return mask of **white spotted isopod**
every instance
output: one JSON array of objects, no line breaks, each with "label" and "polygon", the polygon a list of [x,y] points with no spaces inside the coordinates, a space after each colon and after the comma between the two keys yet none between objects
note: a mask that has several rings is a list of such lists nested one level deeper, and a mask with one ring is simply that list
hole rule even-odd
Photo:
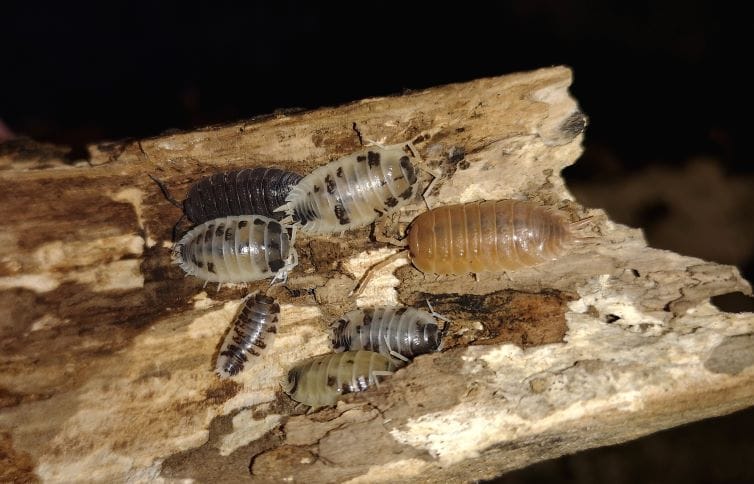
[{"label": "white spotted isopod", "polygon": [[348,352],[326,354],[313,357],[298,363],[288,371],[286,382],[282,384],[284,391],[294,400],[309,406],[313,409],[324,406],[334,405],[341,396],[349,393],[365,391],[368,387],[379,383],[380,378],[391,375],[397,368],[395,362],[390,358],[378,353],[369,351],[346,351]]},{"label": "white spotted isopod", "polygon": [[[331,342],[335,351],[362,350],[374,351],[406,362],[421,354],[437,351],[441,348],[442,339],[448,327],[448,320],[440,315],[409,307],[399,307],[380,306],[372,308],[357,309],[346,314],[331,326]],[[438,325],[436,318],[445,321],[442,330]]]},{"label": "white spotted isopod", "polygon": [[299,225],[302,231],[311,234],[321,234],[336,233],[368,225],[384,214],[391,213],[410,202],[417,192],[418,179],[412,159],[417,157],[411,144],[403,143],[382,147],[378,146],[340,158],[316,169],[294,186],[286,198],[286,203],[276,210],[287,213],[284,222]]},{"label": "white spotted isopod", "polygon": [[249,356],[259,358],[271,346],[277,331],[277,324],[280,312],[280,308],[273,298],[262,294],[248,295],[241,304],[241,308],[223,342],[216,363],[216,373],[222,378],[233,377],[245,369]]},{"label": "white spotted isopod", "polygon": [[195,227],[187,233],[183,237],[173,248],[173,258],[187,274],[210,282],[227,283],[239,283],[260,280],[270,277],[285,280],[289,271],[298,264],[298,255],[293,246],[295,238],[295,227],[286,226],[270,218],[258,215],[242,215],[225,217],[211,220]]}]

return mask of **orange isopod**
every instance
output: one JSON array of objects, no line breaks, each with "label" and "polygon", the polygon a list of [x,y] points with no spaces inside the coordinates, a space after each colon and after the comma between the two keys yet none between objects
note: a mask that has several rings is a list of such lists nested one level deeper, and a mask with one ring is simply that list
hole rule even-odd
[{"label": "orange isopod", "polygon": [[[528,201],[506,200],[472,202],[438,207],[423,213],[416,217],[409,226],[407,243],[409,259],[417,269],[425,273],[442,275],[489,272],[502,272],[536,265],[559,257],[572,241],[584,240],[583,236],[574,234],[586,225],[591,217],[572,223],[568,222],[562,214]],[[351,293],[360,294],[376,270],[387,265],[406,252],[400,251],[369,268]]]},{"label": "orange isopod", "polygon": [[413,220],[409,228],[408,245],[410,261],[422,272],[442,275],[453,274],[507,271],[535,265],[558,257],[563,251],[567,243],[573,239],[570,224],[562,215],[528,201],[500,200],[475,202],[438,207],[421,214]]}]

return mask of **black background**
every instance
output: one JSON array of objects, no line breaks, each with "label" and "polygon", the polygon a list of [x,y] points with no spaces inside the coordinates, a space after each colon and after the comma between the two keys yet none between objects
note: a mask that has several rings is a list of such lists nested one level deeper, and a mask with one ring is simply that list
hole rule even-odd
[{"label": "black background", "polygon": [[[313,108],[420,88],[560,64],[570,65],[576,74],[572,92],[590,118],[583,159],[567,171],[568,183],[602,183],[660,165],[682,170],[691,157],[706,156],[716,161],[729,179],[753,180],[751,76],[745,74],[752,62],[751,16],[722,2],[572,2],[519,0],[505,3],[454,2],[450,5],[365,2],[342,3],[280,1],[273,4],[164,3],[3,3],[0,7],[0,119],[17,135],[74,146],[74,153],[85,153],[85,144],[101,140],[151,136],[172,128],[184,129],[245,118],[283,108]],[[567,457],[508,475],[499,482],[532,482],[540,478],[570,482],[634,482],[640,478],[653,482],[735,482],[754,479],[750,458],[754,455],[754,412],[749,411],[663,433],[628,444]],[[754,246],[748,259],[736,261],[750,280],[754,278]],[[750,307],[752,302],[738,299],[738,307]],[[651,239],[652,244],[662,247],[664,241]]]}]

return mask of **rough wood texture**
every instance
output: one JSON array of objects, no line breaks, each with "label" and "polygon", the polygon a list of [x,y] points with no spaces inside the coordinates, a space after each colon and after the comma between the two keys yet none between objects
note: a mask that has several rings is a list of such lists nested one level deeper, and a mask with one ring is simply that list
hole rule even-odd
[{"label": "rough wood texture", "polygon": [[[585,120],[567,91],[572,72],[560,67],[459,84],[303,113],[279,114],[246,122],[130,142],[91,146],[91,160],[71,163],[64,158],[65,151],[20,141],[0,146],[0,241],[0,335],[0,480],[146,480],[192,478],[202,482],[234,482],[245,479],[315,482],[439,481],[488,478],[537,461],[586,448],[620,442],[681,423],[733,411],[754,404],[754,315],[721,313],[708,302],[711,295],[751,290],[735,269],[647,247],[639,231],[610,222],[600,210],[584,211],[570,196],[558,173],[579,157]],[[206,288],[169,263],[170,231],[179,215],[146,176],[149,172],[165,180],[178,197],[200,176],[230,168],[272,165],[302,173],[360,148],[358,131],[365,140],[414,141],[428,169],[441,176],[426,197],[430,205],[498,198],[528,198],[563,210],[574,220],[592,216],[593,235],[558,261],[504,275],[425,277],[401,259],[379,273],[357,302],[347,295],[366,267],[397,249],[374,240],[374,235],[396,236],[425,205],[418,200],[385,224],[348,233],[346,237],[299,238],[301,261],[286,287],[274,290],[282,305],[280,334],[264,363],[230,381],[219,381],[212,373],[215,354],[242,294],[267,286],[266,281],[241,287]],[[307,416],[280,392],[277,382],[296,359],[327,352],[327,323],[358,305],[390,302],[421,306],[426,298],[454,321],[445,351],[420,358],[379,387]]]}]

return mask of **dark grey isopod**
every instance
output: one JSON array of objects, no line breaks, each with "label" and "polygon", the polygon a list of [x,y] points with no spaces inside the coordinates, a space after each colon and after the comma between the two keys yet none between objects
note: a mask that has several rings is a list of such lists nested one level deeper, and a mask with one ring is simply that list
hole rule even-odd
[{"label": "dark grey isopod", "polygon": [[[331,342],[335,351],[363,350],[374,351],[406,361],[419,355],[439,350],[447,327],[447,320],[436,314],[409,307],[397,307],[379,306],[372,308],[365,308],[352,311],[346,314],[331,327]],[[438,325],[436,318],[446,321],[442,329]]]},{"label": "dark grey isopod", "polygon": [[192,185],[183,204],[183,209],[187,217],[197,225],[209,220],[225,216],[255,214],[280,220],[284,215],[273,211],[283,204],[292,187],[302,179],[302,175],[274,168],[254,168],[237,171],[220,172],[202,179]]},{"label": "dark grey isopod", "polygon": [[[183,210],[185,216],[192,222],[197,225],[216,218],[237,215],[261,215],[278,220],[283,219],[284,213],[273,211],[284,202],[291,189],[303,178],[299,174],[274,168],[259,168],[236,170],[217,173],[199,180],[191,186],[185,199],[182,204],[174,199],[163,182],[150,175],[160,188],[168,201]],[[179,223],[181,218],[174,229],[173,241]]]},{"label": "dark grey isopod", "polygon": [[220,377],[227,378],[235,375],[243,371],[250,357],[257,358],[262,356],[271,346],[277,331],[280,308],[273,298],[262,294],[246,296],[230,330],[225,338],[216,362],[216,371]]},{"label": "dark grey isopod", "polygon": [[194,227],[173,247],[173,258],[186,273],[210,282],[229,283],[249,282],[272,277],[285,280],[288,271],[297,265],[298,257],[293,245],[295,238],[295,228],[283,225],[279,222],[260,215],[244,215],[218,218]]}]

